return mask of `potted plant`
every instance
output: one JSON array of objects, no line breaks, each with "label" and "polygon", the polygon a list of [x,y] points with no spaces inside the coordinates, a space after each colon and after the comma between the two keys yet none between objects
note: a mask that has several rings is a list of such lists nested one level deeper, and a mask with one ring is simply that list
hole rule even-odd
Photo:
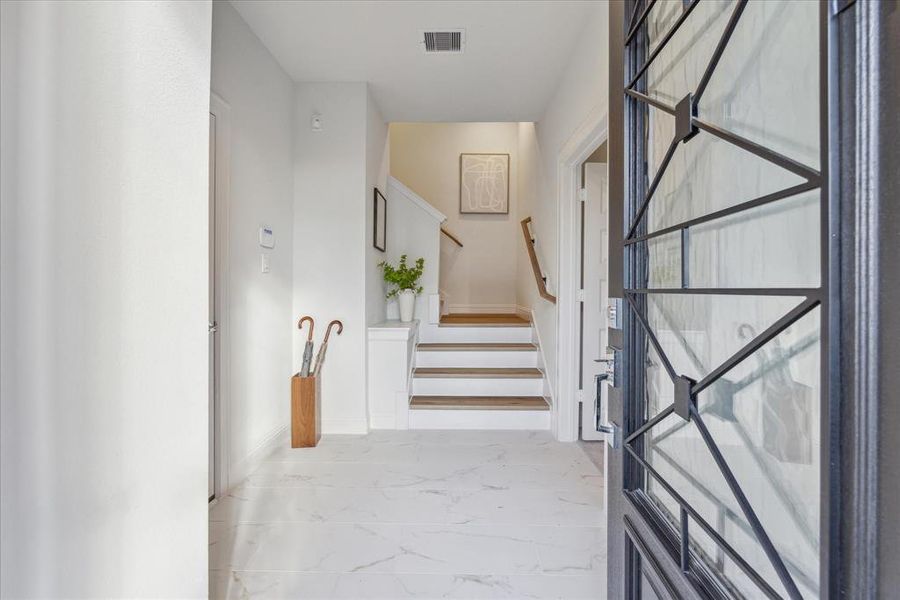
[{"label": "potted plant", "polygon": [[424,265],[424,258],[418,258],[412,268],[407,265],[407,255],[405,254],[400,257],[399,265],[396,267],[385,261],[380,262],[378,266],[382,268],[384,281],[394,287],[385,295],[389,299],[396,297],[399,305],[401,322],[411,322],[414,316],[415,300],[416,295],[422,292],[422,287],[417,284],[423,273]]}]

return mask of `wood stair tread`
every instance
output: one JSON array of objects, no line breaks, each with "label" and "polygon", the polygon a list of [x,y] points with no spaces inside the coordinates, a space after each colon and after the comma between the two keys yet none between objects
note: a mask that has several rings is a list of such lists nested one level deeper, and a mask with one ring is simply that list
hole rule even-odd
[{"label": "wood stair tread", "polygon": [[449,314],[441,317],[439,327],[530,327],[532,322],[515,314],[501,314],[471,313],[469,314]]},{"label": "wood stair tread", "polygon": [[530,343],[419,343],[417,349],[424,351],[533,351],[537,349],[537,345]]},{"label": "wood stair tread", "polygon": [[544,411],[549,410],[549,406],[544,398],[539,396],[412,396],[410,403],[410,409],[421,410],[504,410],[515,411],[519,410]]},{"label": "wood stair tread", "polygon": [[476,368],[440,367],[420,367],[415,369],[414,376],[421,378],[497,378],[502,379],[511,378],[532,378],[536,379],[543,378],[543,374],[538,368],[524,368],[520,367],[506,368],[493,367],[489,368],[480,367]]}]

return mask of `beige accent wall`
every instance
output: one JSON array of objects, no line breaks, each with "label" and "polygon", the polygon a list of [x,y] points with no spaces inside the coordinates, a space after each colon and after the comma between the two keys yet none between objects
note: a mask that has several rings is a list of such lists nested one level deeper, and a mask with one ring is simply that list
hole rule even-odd
[{"label": "beige accent wall", "polygon": [[[521,218],[518,201],[518,123],[395,123],[390,126],[390,173],[447,216],[445,227],[461,240],[465,247],[460,248],[443,235],[441,243],[440,289],[446,292],[451,309],[455,312],[510,312],[516,309],[517,254],[521,245],[519,222]],[[505,153],[510,155],[509,213],[504,215],[459,214],[459,166],[461,153]]]}]

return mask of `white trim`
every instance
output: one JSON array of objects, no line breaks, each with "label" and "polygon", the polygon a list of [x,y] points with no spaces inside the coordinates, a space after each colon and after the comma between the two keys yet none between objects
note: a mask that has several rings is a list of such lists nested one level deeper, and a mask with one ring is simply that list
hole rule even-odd
[{"label": "white trim", "polygon": [[517,312],[518,305],[513,303],[511,304],[449,304],[449,312],[453,314],[469,314],[473,313],[496,314],[512,314]]},{"label": "white trim", "polygon": [[531,319],[534,323],[534,317],[533,312],[531,308],[523,305],[517,304],[516,306],[515,313],[519,316],[526,319]]},{"label": "white trim", "polygon": [[231,109],[229,104],[216,93],[211,92],[209,112],[216,117],[216,246],[216,312],[218,327],[217,333],[219,358],[217,399],[219,410],[216,426],[217,443],[216,448],[218,455],[215,462],[217,469],[214,491],[217,498],[225,494],[239,478],[234,472],[240,465],[232,465],[230,437],[231,412],[230,395],[231,355],[229,346],[230,320],[229,314],[230,262],[230,177],[231,155]]},{"label": "white trim", "polygon": [[558,310],[557,333],[557,361],[558,393],[556,404],[556,437],[561,441],[574,441],[578,439],[578,401],[576,397],[578,370],[578,341],[576,299],[578,287],[578,251],[579,233],[576,227],[575,207],[578,202],[578,181],[579,167],[607,137],[607,113],[594,110],[562,147],[558,155],[558,270],[557,303]]},{"label": "white trim", "polygon": [[232,477],[233,487],[241,482],[245,479],[270,455],[282,444],[288,445],[289,441],[289,434],[288,425],[286,424],[276,428],[271,432],[243,459],[238,461],[233,464],[230,473]]},{"label": "white trim", "polygon": [[368,340],[388,340],[407,341],[416,336],[419,324],[418,319],[411,322],[393,321],[385,321],[368,327]]},{"label": "white trim", "polygon": [[544,373],[544,397],[548,399],[552,412],[556,413],[556,400],[550,379],[547,375],[546,368],[547,360],[535,316],[533,308],[530,313],[532,325],[532,341],[537,347],[539,354],[539,364],[538,368]]},{"label": "white trim", "polygon": [[388,188],[393,187],[402,194],[409,200],[435,219],[438,223],[442,223],[447,220],[446,216],[429,203],[398,180],[392,176],[388,176]]},{"label": "white trim", "polygon": [[440,320],[442,305],[441,298],[441,294],[428,294],[428,324],[439,324]]},{"label": "white trim", "polygon": [[369,431],[367,419],[323,419],[322,424],[322,434],[352,434],[365,435]]},{"label": "white trim", "polygon": [[383,430],[405,429],[397,426],[397,418],[394,412],[383,412],[373,413],[375,412],[369,414],[369,425],[370,429],[374,430],[378,429]]}]

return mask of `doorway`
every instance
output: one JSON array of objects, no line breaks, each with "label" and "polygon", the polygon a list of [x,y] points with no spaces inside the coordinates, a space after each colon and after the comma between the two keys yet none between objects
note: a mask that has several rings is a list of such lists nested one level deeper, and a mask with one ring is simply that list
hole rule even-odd
[{"label": "doorway", "polygon": [[208,287],[208,501],[212,503],[229,487],[229,472],[227,459],[228,423],[227,387],[228,377],[227,327],[228,237],[228,209],[230,146],[230,106],[216,94],[211,94],[209,116],[209,138]]},{"label": "doorway", "polygon": [[211,503],[216,497],[217,472],[219,463],[219,454],[217,430],[219,411],[217,379],[219,364],[218,357],[219,353],[217,332],[218,326],[216,310],[216,265],[217,261],[216,244],[216,176],[216,116],[210,111],[209,118],[209,227],[208,310],[208,408],[209,412],[208,435],[208,499]]},{"label": "doorway", "polygon": [[581,166],[581,188],[579,194],[580,208],[576,211],[579,221],[580,242],[579,305],[579,368],[580,438],[584,441],[598,441],[606,439],[601,428],[606,416],[603,408],[607,403],[608,387],[606,383],[611,376],[610,366],[613,362],[608,352],[608,243],[609,221],[607,178],[607,147],[604,141]]},{"label": "doorway", "polygon": [[[558,273],[558,329],[557,360],[559,389],[555,408],[557,438],[562,441],[575,441],[582,438],[582,401],[593,405],[594,379],[585,387],[585,378],[592,375],[601,363],[593,363],[595,359],[602,360],[602,325],[606,323],[602,313],[596,314],[604,284],[590,278],[600,278],[600,261],[604,260],[603,247],[608,246],[608,234],[603,238],[602,224],[609,221],[609,207],[605,180],[607,176],[598,158],[604,150],[607,136],[607,119],[605,113],[594,112],[573,134],[559,152]],[[589,317],[591,331],[582,336],[583,299],[585,286],[593,288],[588,294],[592,299]],[[584,164],[594,164],[590,169],[592,191],[583,192]],[[583,221],[589,238],[585,247],[586,257],[582,261]],[[588,335],[597,337],[590,339],[591,348],[585,354],[582,344]],[[591,206],[582,217],[584,193]],[[586,370],[582,362],[582,356],[591,363]],[[591,229],[598,224],[602,226],[599,233]]]}]

